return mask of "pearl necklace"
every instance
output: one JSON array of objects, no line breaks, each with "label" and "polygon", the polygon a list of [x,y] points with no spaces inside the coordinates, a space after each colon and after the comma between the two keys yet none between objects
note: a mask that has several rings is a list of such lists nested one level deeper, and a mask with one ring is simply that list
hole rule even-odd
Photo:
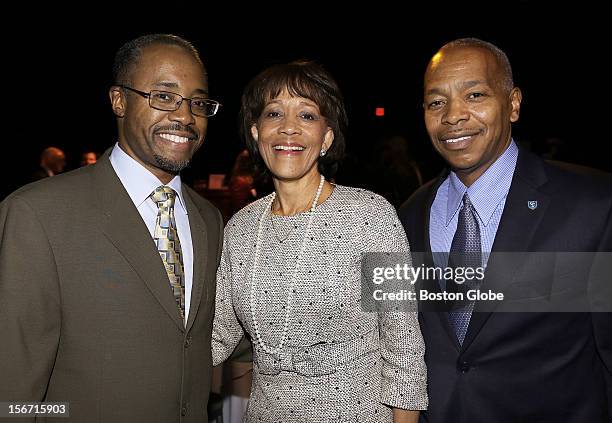
[{"label": "pearl necklace", "polygon": [[309,217],[305,233],[299,253],[297,257],[292,276],[290,280],[289,289],[285,308],[286,310],[282,335],[280,343],[275,347],[268,346],[262,339],[259,329],[259,325],[255,316],[255,276],[257,272],[258,259],[260,247],[260,241],[263,230],[263,223],[268,212],[272,213],[271,208],[276,195],[274,191],[266,208],[265,207],[260,219],[259,219],[251,277],[250,298],[250,309],[252,320],[257,342],[269,355],[278,354],[282,349],[287,338],[290,313],[294,288],[297,277],[300,261],[305,249],[307,240],[309,236],[314,216],[314,213],[324,185],[325,179],[321,174],[319,185],[316,194],[309,211]]}]

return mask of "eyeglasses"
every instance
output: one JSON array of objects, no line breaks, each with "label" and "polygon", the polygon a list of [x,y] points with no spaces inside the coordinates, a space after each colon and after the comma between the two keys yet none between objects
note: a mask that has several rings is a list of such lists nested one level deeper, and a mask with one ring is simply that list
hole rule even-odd
[{"label": "eyeglasses", "polygon": [[217,101],[201,97],[186,98],[176,93],[156,90],[152,90],[148,93],[123,85],[119,85],[119,87],[129,90],[143,97],[148,98],[150,107],[162,111],[173,111],[178,110],[184,100],[188,101],[191,113],[194,115],[202,117],[210,117],[215,115],[218,111],[221,104]]}]

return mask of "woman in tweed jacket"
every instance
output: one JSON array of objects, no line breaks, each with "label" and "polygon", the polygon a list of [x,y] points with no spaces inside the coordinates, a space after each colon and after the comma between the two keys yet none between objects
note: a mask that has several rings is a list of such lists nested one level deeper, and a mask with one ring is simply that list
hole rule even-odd
[{"label": "woman in tweed jacket", "polygon": [[242,97],[242,129],[251,154],[272,176],[276,191],[239,211],[226,226],[223,256],[217,278],[217,291],[212,350],[214,365],[226,360],[245,333],[252,340],[254,352],[253,382],[245,422],[417,422],[419,411],[427,407],[424,346],[415,313],[375,313],[363,311],[360,302],[360,280],[361,252],[409,252],[407,240],[393,207],[381,197],[368,191],[332,184],[324,179],[332,176],[344,151],[344,131],[347,121],[341,94],[335,81],[323,68],[311,62],[295,62],[268,68],[249,83]]}]

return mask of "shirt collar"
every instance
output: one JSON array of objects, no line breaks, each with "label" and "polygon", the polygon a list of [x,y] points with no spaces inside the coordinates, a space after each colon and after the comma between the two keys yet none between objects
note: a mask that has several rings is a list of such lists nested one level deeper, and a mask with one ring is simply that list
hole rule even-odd
[{"label": "shirt collar", "polygon": [[501,201],[507,196],[511,183],[518,156],[518,148],[513,139],[507,148],[497,160],[468,188],[461,182],[455,172],[451,172],[449,176],[446,222],[446,226],[448,226],[461,205],[466,190],[479,218],[484,225],[487,226],[495,210]]},{"label": "shirt collar", "polygon": [[[151,193],[158,187],[163,185],[158,178],[142,165],[129,155],[116,143],[110,155],[110,160],[112,165],[128,194],[137,208],[148,199]],[[166,186],[168,186],[175,190],[179,199],[180,208],[187,214],[187,211],[182,193],[182,185],[180,175],[176,175]]]}]

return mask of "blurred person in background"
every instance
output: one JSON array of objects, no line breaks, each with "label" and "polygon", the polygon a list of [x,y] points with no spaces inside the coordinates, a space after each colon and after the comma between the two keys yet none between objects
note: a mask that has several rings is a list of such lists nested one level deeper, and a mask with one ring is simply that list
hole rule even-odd
[{"label": "blurred person in background", "polygon": [[32,181],[54,176],[63,172],[66,165],[66,155],[62,150],[56,147],[48,147],[43,150],[40,157],[39,168],[32,176]]}]

